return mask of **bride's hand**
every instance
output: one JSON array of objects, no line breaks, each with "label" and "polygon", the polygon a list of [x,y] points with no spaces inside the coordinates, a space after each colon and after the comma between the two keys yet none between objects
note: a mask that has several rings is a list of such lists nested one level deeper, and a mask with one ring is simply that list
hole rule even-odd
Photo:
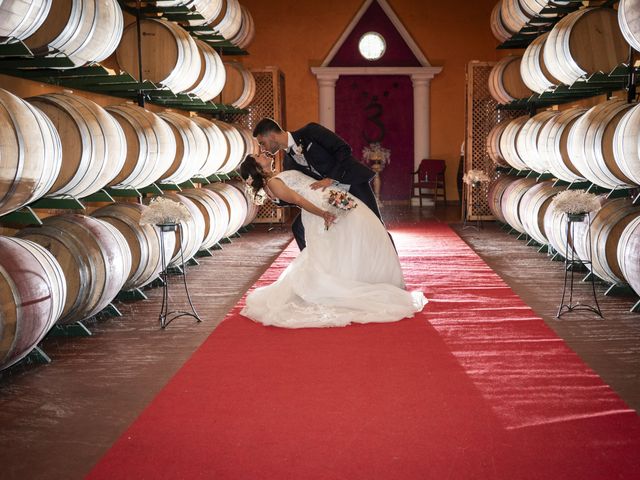
[{"label": "bride's hand", "polygon": [[328,211],[324,211],[322,215],[323,220],[324,218],[325,226],[325,230],[329,229],[330,225],[334,223],[336,219],[336,215]]}]

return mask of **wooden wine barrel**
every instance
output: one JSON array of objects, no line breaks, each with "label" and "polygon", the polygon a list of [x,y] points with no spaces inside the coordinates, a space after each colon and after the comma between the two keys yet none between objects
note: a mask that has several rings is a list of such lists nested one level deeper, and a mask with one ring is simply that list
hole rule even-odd
[{"label": "wooden wine barrel", "polygon": [[53,255],[39,245],[27,240],[5,237],[0,237],[0,311],[0,370],[10,366],[26,356],[42,339],[55,323],[62,312],[66,295],[66,283],[63,271]]},{"label": "wooden wine barrel", "polygon": [[[174,92],[185,92],[195,84],[201,72],[201,58],[195,41],[183,28],[172,22],[153,19],[141,19],[141,42],[143,78],[156,83],[160,83]],[[116,55],[119,66],[137,78],[139,70],[138,63],[137,30],[135,22],[125,28],[119,45],[116,50]]]},{"label": "wooden wine barrel", "polygon": [[247,194],[244,186],[244,182],[240,180],[232,180],[227,182],[227,184],[232,186],[235,188],[244,196],[247,203],[247,214],[244,222],[242,226],[246,226],[250,224],[254,221],[257,216],[259,210],[259,206],[254,203],[252,198]]},{"label": "wooden wine barrel", "polygon": [[537,242],[542,245],[546,245],[550,242],[546,236],[544,226],[544,219],[548,208],[549,208],[554,196],[564,190],[560,187],[553,187],[553,181],[545,181],[533,185],[523,196],[519,206],[519,215],[525,232]]},{"label": "wooden wine barrel", "polygon": [[239,62],[224,62],[226,73],[226,82],[221,93],[221,103],[233,105],[238,108],[246,108],[251,104],[256,92],[256,83],[253,74]]},{"label": "wooden wine barrel", "polygon": [[201,248],[203,243],[205,231],[205,221],[204,217],[194,202],[185,196],[175,193],[165,193],[164,197],[183,204],[190,213],[190,219],[180,222],[182,229],[182,235],[178,235],[174,250],[169,264],[170,268],[180,266],[182,262],[181,249],[182,245],[182,254],[185,263],[194,256]]},{"label": "wooden wine barrel", "polygon": [[520,1],[521,0],[502,0],[501,7],[501,18],[503,23],[507,29],[513,32],[519,32],[528,22],[532,16],[527,14]]},{"label": "wooden wine barrel", "polygon": [[550,207],[546,209],[544,216],[544,232],[545,236],[548,240],[548,244],[551,245],[554,250],[567,259],[573,241],[570,233],[567,241],[566,218],[564,213],[550,206]]},{"label": "wooden wine barrel", "polygon": [[505,188],[501,200],[501,207],[503,216],[508,224],[513,228],[522,233],[526,233],[520,215],[520,203],[523,197],[526,193],[536,182],[533,178],[520,178],[512,182]]},{"label": "wooden wine barrel", "polygon": [[118,188],[144,188],[159,180],[160,176],[172,166],[176,155],[176,142],[175,137],[168,124],[154,113],[133,104],[113,106],[105,108],[120,125],[126,138],[127,150],[124,165],[109,185]]},{"label": "wooden wine barrel", "polygon": [[183,190],[180,194],[193,202],[200,211],[204,219],[205,225],[204,236],[201,249],[209,249],[217,245],[224,236],[228,227],[230,219],[226,204],[221,196],[216,192],[212,190],[203,188]]},{"label": "wooden wine barrel", "polygon": [[569,155],[567,146],[569,134],[576,121],[586,112],[586,109],[580,108],[571,108],[560,113],[552,118],[543,126],[538,138],[538,151],[546,164],[548,169],[556,178],[570,183],[576,181],[584,181],[584,178],[572,161]]},{"label": "wooden wine barrel", "polygon": [[0,131],[0,215],[4,215],[40,198],[50,189],[60,171],[62,163],[62,150],[58,133],[49,119],[39,110],[6,90],[0,89],[0,123],[3,127]]},{"label": "wooden wine barrel", "polygon": [[618,7],[618,20],[621,32],[625,39],[635,50],[640,51],[640,0],[620,0]]},{"label": "wooden wine barrel", "polygon": [[502,210],[501,205],[502,197],[506,188],[519,177],[507,176],[502,176],[490,184],[488,191],[488,204],[492,213],[497,219],[503,223],[507,223]]},{"label": "wooden wine barrel", "polygon": [[621,100],[611,100],[597,105],[589,110],[576,121],[569,134],[568,143],[568,153],[573,163],[584,177],[593,183],[605,188],[614,188],[619,185],[626,186],[633,186],[633,182],[622,171],[616,161],[614,154],[613,138],[618,124],[624,115],[632,106]]},{"label": "wooden wine barrel", "polygon": [[[550,6],[567,6],[570,2],[566,0],[520,0],[520,6],[525,14],[530,17],[540,15],[542,11],[546,8]],[[542,16],[549,17],[554,17],[558,15],[554,14],[542,14]]]},{"label": "wooden wine barrel", "polygon": [[107,223],[95,218],[77,214],[68,214],[60,216],[54,216],[44,219],[42,226],[23,229],[18,232],[17,237],[33,241],[49,250],[60,264],[67,282],[67,292],[63,310],[58,323],[70,323],[83,320],[100,312],[113,300],[125,283],[131,268],[131,254],[126,245],[126,240],[117,230]]},{"label": "wooden wine barrel", "polygon": [[222,131],[228,143],[228,155],[224,163],[216,173],[227,174],[235,170],[240,164],[248,153],[245,139],[239,130],[234,126],[225,122],[215,121],[214,122]]},{"label": "wooden wine barrel", "polygon": [[544,62],[543,52],[545,43],[548,37],[549,33],[547,32],[534,40],[527,48],[524,53],[520,66],[520,71],[523,82],[528,88],[534,92],[541,93],[562,83],[552,76]]},{"label": "wooden wine barrel", "polygon": [[632,287],[635,292],[640,295],[640,218],[634,218],[627,226],[621,235],[618,244],[618,248],[617,252],[618,262],[624,278],[628,284]]},{"label": "wooden wine barrel", "polygon": [[624,114],[615,131],[613,142],[614,152],[613,152],[616,163],[624,175],[634,183],[640,186],[640,152],[638,142],[640,135],[640,105],[635,105]]},{"label": "wooden wine barrel", "polygon": [[[617,255],[619,241],[623,231],[634,220],[640,216],[640,207],[633,205],[631,200],[625,198],[611,199],[602,199],[602,205],[599,211],[591,213],[591,257],[592,261],[591,270],[600,278],[612,284],[618,284],[625,283],[624,276],[619,264]],[[574,243],[578,257],[582,260],[589,260],[589,239],[587,233],[587,222],[576,224],[575,239]]]},{"label": "wooden wine barrel", "polygon": [[185,5],[192,9],[203,17],[203,19],[188,21],[192,25],[206,25],[216,21],[219,18],[225,13],[226,1],[224,0],[192,0],[170,1],[164,0],[164,1],[155,2],[164,6],[174,6]]},{"label": "wooden wine barrel", "polygon": [[226,82],[226,70],[219,54],[208,44],[200,40],[196,40],[196,43],[200,57],[200,72],[198,77],[194,84],[189,88],[187,93],[193,94],[205,101],[209,101],[218,96],[223,89]]},{"label": "wooden wine barrel", "polygon": [[205,188],[220,194],[225,202],[229,215],[229,224],[224,236],[228,238],[236,233],[244,225],[248,212],[248,208],[245,195],[230,185],[223,183],[214,183],[205,186]]},{"label": "wooden wine barrel", "polygon": [[31,35],[40,27],[47,17],[52,4],[52,0],[6,0],[0,3],[0,37],[5,37],[23,40]]},{"label": "wooden wine barrel", "polygon": [[140,219],[147,206],[134,203],[115,203],[101,208],[93,212],[92,216],[110,224],[122,234],[127,243],[127,247],[131,254],[131,268],[122,289],[131,290],[142,287],[156,279],[162,270],[161,243],[161,235],[162,235],[165,247],[165,265],[169,264],[175,250],[176,238],[175,232],[161,232],[157,226],[151,225],[140,225]]},{"label": "wooden wine barrel", "polygon": [[506,127],[509,122],[503,122],[494,126],[487,136],[487,153],[491,159],[496,165],[509,168],[510,166],[508,162],[504,158],[500,150],[500,138]]},{"label": "wooden wine barrel", "polygon": [[25,40],[26,45],[35,53],[39,55],[46,54],[49,50],[54,49],[63,53],[78,67],[93,62],[100,62],[110,56],[119,44],[122,34],[124,25],[122,11],[117,0],[55,0],[55,7],[37,30]]},{"label": "wooden wine barrel", "polygon": [[166,111],[159,114],[160,117],[167,122],[174,136],[176,144],[176,153],[174,159],[170,168],[159,177],[163,183],[175,183],[180,184],[192,178],[202,170],[207,160],[209,146],[204,132],[196,123],[186,116],[174,112]]},{"label": "wooden wine barrel", "polygon": [[237,124],[232,124],[240,134],[243,140],[245,148],[245,152],[244,156],[251,155],[257,156],[260,152],[260,148],[258,142],[253,136],[251,131],[245,127],[241,125]]},{"label": "wooden wine barrel", "polygon": [[628,47],[618,25],[616,13],[613,9],[603,8],[587,8],[568,14],[556,24],[547,37],[544,47],[544,62],[552,76],[565,84],[570,85],[580,78],[599,71],[608,72],[627,59],[628,55]]},{"label": "wooden wine barrel", "polygon": [[29,98],[28,101],[47,115],[59,133],[62,147],[62,165],[59,175],[46,195],[70,195],[81,198],[92,194],[105,187],[122,168],[125,162],[127,145],[123,130],[113,117],[103,108],[86,98],[66,93],[54,93]]},{"label": "wooden wine barrel", "polygon": [[240,48],[244,49],[252,42],[255,36],[255,24],[252,16],[249,11],[245,6],[241,5],[241,27],[238,33],[230,41]]},{"label": "wooden wine barrel", "polygon": [[501,6],[503,0],[499,0],[496,4],[492,10],[490,18],[490,26],[493,34],[496,39],[501,43],[506,41],[512,36],[514,32],[509,31],[504,24],[502,20],[501,13]]},{"label": "wooden wine barrel", "polygon": [[242,11],[238,0],[226,0],[220,16],[216,19],[208,23],[210,26],[226,39],[231,39],[237,35],[242,25]]},{"label": "wooden wine barrel", "polygon": [[516,141],[525,123],[529,120],[529,116],[525,115],[509,121],[500,137],[500,150],[503,156],[503,157],[510,166],[518,170],[527,170],[528,167],[519,154],[516,147]]},{"label": "wooden wine barrel", "polygon": [[559,113],[552,111],[542,111],[529,119],[524,124],[516,139],[516,148],[519,158],[522,159],[529,169],[539,173],[546,173],[548,170],[548,165],[544,156],[540,155],[538,148],[538,142],[540,138],[540,133],[545,124],[555,117]]},{"label": "wooden wine barrel", "polygon": [[203,166],[198,173],[207,178],[219,171],[225,162],[229,154],[229,143],[221,129],[216,123],[201,117],[191,117],[191,120],[197,124],[201,128],[205,135],[207,140],[207,157]]},{"label": "wooden wine barrel", "polygon": [[533,93],[522,80],[520,69],[522,58],[521,56],[509,56],[499,60],[490,72],[488,85],[490,94],[498,103],[505,104],[515,100],[530,97]]}]

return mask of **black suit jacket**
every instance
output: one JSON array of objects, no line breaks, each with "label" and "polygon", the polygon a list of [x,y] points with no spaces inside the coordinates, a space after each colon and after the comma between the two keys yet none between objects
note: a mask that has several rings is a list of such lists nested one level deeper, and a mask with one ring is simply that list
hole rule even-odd
[{"label": "black suit jacket", "polygon": [[321,175],[316,174],[308,168],[297,163],[287,151],[286,151],[283,166],[284,170],[298,170],[316,179],[329,178],[339,181],[340,183],[352,185],[367,183],[373,179],[375,172],[352,156],[352,150],[346,142],[332,131],[316,123],[310,123],[299,130],[290,132],[297,146],[301,144],[306,161]]}]

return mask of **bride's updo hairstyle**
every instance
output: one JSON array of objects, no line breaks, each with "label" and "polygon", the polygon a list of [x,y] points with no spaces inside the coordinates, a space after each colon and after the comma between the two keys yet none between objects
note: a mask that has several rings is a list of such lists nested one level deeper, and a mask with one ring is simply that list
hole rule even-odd
[{"label": "bride's updo hairstyle", "polygon": [[245,159],[240,166],[240,174],[242,178],[246,181],[250,176],[252,179],[251,186],[257,191],[264,187],[265,181],[262,169],[253,156],[249,155]]}]

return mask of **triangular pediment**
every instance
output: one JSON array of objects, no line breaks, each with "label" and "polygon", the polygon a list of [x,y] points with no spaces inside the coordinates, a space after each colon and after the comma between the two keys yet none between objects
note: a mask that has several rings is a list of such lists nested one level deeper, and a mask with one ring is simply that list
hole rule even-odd
[{"label": "triangular pediment", "polygon": [[[321,65],[324,67],[429,67],[430,63],[415,42],[386,0],[366,0],[363,4]],[[378,60],[371,61],[366,59],[359,53],[358,44],[364,34],[372,31],[381,34],[387,46],[384,55]]]}]

